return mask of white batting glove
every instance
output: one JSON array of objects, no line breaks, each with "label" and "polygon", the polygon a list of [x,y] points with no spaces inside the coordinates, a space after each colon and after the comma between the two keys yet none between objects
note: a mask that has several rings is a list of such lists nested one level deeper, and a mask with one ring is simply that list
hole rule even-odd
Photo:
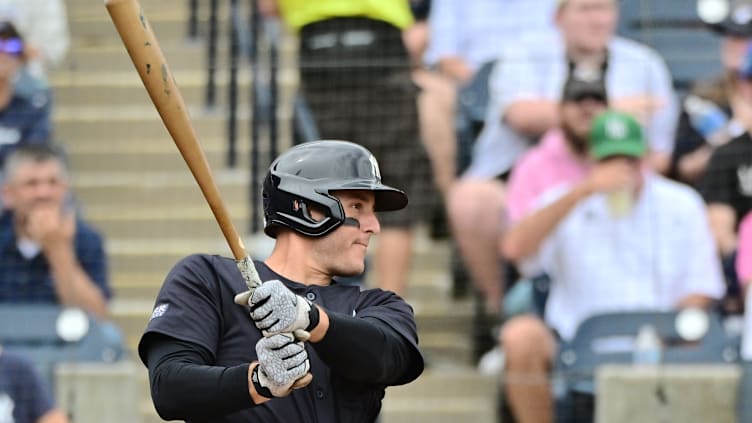
[{"label": "white batting glove", "polygon": [[262,338],[256,343],[256,351],[259,363],[252,371],[252,382],[257,393],[267,398],[288,396],[293,390],[306,386],[312,379],[308,355],[302,342],[296,342],[291,333],[285,333]]},{"label": "white batting glove", "polygon": [[282,333],[295,333],[298,340],[306,340],[307,336],[302,339],[299,335],[302,331],[309,332],[319,324],[319,312],[317,307],[308,300],[293,293],[279,280],[271,280],[264,283],[253,291],[248,298],[247,303],[251,307],[250,316],[255,324],[265,337]]}]

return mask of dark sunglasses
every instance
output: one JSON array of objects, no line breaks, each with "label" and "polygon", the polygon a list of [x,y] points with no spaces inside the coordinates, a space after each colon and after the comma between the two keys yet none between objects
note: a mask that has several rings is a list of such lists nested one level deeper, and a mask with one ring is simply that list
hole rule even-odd
[{"label": "dark sunglasses", "polygon": [[24,47],[23,42],[20,38],[8,38],[6,39],[0,39],[0,52],[16,56],[20,56],[23,52]]}]

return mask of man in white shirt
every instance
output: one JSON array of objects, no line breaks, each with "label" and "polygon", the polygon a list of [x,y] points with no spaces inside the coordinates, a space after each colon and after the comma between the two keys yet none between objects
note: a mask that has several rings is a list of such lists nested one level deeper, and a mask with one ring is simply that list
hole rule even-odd
[{"label": "man in white shirt", "polygon": [[535,316],[514,317],[502,327],[500,342],[505,354],[505,390],[510,406],[518,422],[549,422],[552,418],[551,395],[547,379],[556,346],[556,337],[571,339],[579,323],[590,315],[606,312],[641,310],[666,310],[690,306],[707,308],[722,296],[725,288],[701,197],[690,188],[662,177],[646,165],[648,147],[638,122],[628,114],[610,111],[600,115],[594,121],[590,135],[590,155],[595,161],[590,175],[598,174],[598,167],[618,165],[631,171],[615,173],[601,173],[567,189],[557,188],[542,195],[542,208],[531,215],[543,229],[538,239],[539,245],[528,259],[528,265],[536,265],[550,276],[552,281],[545,311],[545,322]]},{"label": "man in white shirt", "polygon": [[[641,118],[651,141],[651,159],[657,169],[667,168],[672,148],[677,111],[670,74],[665,64],[656,52],[646,46],[614,35],[618,19],[618,2],[614,0],[559,0],[555,18],[558,32],[526,36],[506,50],[491,76],[489,105],[484,128],[475,146],[472,163],[463,176],[450,187],[447,197],[447,215],[461,254],[471,276],[481,292],[492,293],[500,292],[502,281],[497,244],[504,231],[505,184],[499,178],[510,170],[520,156],[531,147],[545,131],[559,125],[558,106],[561,93],[571,62],[583,73],[605,70],[606,87],[611,107],[632,113]],[[490,303],[499,303],[494,299],[486,299]]]}]

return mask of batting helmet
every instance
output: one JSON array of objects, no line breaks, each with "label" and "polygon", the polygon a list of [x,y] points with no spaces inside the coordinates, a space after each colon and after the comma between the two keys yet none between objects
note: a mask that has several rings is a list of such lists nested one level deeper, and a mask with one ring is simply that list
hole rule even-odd
[{"label": "batting helmet", "polygon": [[[365,148],[353,142],[329,140],[307,142],[292,148],[279,156],[271,165],[264,181],[262,191],[265,224],[264,232],[275,239],[279,228],[284,227],[290,228],[301,234],[314,237],[323,236],[336,228],[345,221],[344,210],[339,200],[329,192],[337,190],[367,190],[375,192],[375,211],[389,211],[403,209],[409,200],[403,191],[382,184],[378,164],[374,156]],[[323,219],[315,220],[311,215],[307,205],[313,204],[320,207],[325,215]]]}]

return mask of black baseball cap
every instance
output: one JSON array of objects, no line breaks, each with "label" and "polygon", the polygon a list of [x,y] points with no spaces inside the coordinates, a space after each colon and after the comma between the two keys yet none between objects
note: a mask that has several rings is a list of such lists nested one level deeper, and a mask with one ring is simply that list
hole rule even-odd
[{"label": "black baseball cap", "polygon": [[572,101],[576,102],[588,98],[595,99],[607,103],[608,99],[605,83],[604,74],[605,67],[598,69],[591,69],[570,65],[570,71],[563,88],[562,97],[562,101]]}]

